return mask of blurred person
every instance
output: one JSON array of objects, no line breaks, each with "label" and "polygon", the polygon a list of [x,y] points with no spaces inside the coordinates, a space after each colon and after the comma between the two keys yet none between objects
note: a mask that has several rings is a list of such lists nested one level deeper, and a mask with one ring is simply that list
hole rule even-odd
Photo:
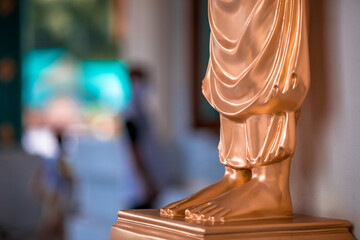
[{"label": "blurred person", "polygon": [[149,122],[149,117],[146,111],[149,94],[148,81],[148,77],[144,70],[137,68],[130,69],[130,76],[132,84],[132,88],[133,92],[131,102],[129,107],[125,113],[125,126],[127,130],[130,141],[136,169],[142,180],[144,188],[145,194],[144,200],[132,208],[152,208],[160,190],[164,175],[163,172],[159,172],[161,162],[159,160],[159,149],[157,146],[157,142]]},{"label": "blurred person", "polygon": [[23,140],[23,147],[30,153],[42,157],[43,162],[34,175],[32,189],[37,198],[41,201],[43,206],[42,217],[39,228],[38,239],[65,239],[65,221],[68,214],[71,210],[72,194],[74,178],[71,166],[66,159],[66,153],[64,147],[64,139],[68,129],[79,120],[78,111],[76,103],[70,97],[57,97],[48,103],[44,110],[40,111],[29,111],[25,116],[25,120],[24,124],[26,128]]}]

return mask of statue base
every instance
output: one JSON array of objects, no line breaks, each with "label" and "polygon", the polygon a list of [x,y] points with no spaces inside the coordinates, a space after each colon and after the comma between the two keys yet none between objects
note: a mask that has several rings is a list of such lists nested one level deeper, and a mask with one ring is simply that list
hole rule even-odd
[{"label": "statue base", "polygon": [[129,210],[119,211],[118,216],[118,220],[112,227],[110,240],[141,240],[156,239],[177,240],[192,239],[190,240],[211,239],[240,239],[283,240],[287,239],[300,240],[356,240],[349,231],[351,225],[349,221],[324,218],[314,217],[303,215],[295,215],[291,218],[252,220],[248,220],[217,222],[189,221],[182,218],[164,218],[160,217],[159,210],[151,209],[146,210]]}]

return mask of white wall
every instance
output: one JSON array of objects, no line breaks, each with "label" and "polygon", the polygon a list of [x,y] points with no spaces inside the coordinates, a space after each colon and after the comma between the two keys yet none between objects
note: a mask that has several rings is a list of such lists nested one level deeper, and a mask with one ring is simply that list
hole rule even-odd
[{"label": "white wall", "polygon": [[171,102],[169,72],[169,50],[170,44],[168,31],[170,15],[168,10],[170,1],[166,0],[128,0],[126,5],[127,9],[128,22],[126,29],[126,37],[124,42],[123,55],[125,60],[131,65],[141,66],[146,68],[150,75],[151,85],[153,94],[153,98],[149,105],[153,113],[152,116],[155,123],[156,131],[162,139],[168,139],[171,135],[171,131],[172,125],[170,108]]},{"label": "white wall", "polygon": [[360,116],[360,98],[359,94],[360,86],[360,13],[360,0],[310,0],[311,25],[310,36],[311,71],[311,85],[309,94],[304,105],[297,130],[298,136],[297,148],[292,167],[292,197],[296,212],[321,216],[343,218],[351,221],[354,226],[354,234],[360,239],[360,128],[359,124]]}]

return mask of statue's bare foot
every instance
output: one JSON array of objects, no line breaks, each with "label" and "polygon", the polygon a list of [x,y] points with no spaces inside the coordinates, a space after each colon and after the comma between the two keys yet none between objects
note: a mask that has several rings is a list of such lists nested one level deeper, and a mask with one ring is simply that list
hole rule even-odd
[{"label": "statue's bare foot", "polygon": [[268,218],[292,216],[292,207],[288,184],[288,168],[290,161],[288,160],[283,163],[280,163],[263,167],[253,169],[253,175],[250,181],[243,185],[221,195],[209,201],[190,208],[186,210],[186,218],[194,220],[217,221],[254,218]]},{"label": "statue's bare foot", "polygon": [[229,167],[225,167],[225,172],[224,177],[217,182],[179,201],[170,204],[160,210],[161,217],[162,216],[170,217],[175,216],[185,216],[185,210],[190,207],[201,204],[214,198],[224,193],[239,187],[249,181],[251,177],[251,170],[239,170],[233,169]]}]

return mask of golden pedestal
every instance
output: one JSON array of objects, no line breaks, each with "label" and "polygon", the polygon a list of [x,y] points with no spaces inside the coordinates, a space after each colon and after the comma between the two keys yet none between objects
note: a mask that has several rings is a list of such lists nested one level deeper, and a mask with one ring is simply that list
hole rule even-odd
[{"label": "golden pedestal", "polygon": [[303,215],[296,215],[292,218],[257,220],[249,220],[222,222],[190,222],[181,218],[174,218],[172,219],[160,217],[159,210],[131,210],[119,211],[118,216],[118,220],[113,226],[111,230],[111,240],[146,240],[150,239],[183,240],[187,239],[191,240],[208,239],[240,239],[283,240],[287,239],[298,240],[353,240],[355,239],[349,231],[350,222],[344,220],[340,220],[307,216]]}]

